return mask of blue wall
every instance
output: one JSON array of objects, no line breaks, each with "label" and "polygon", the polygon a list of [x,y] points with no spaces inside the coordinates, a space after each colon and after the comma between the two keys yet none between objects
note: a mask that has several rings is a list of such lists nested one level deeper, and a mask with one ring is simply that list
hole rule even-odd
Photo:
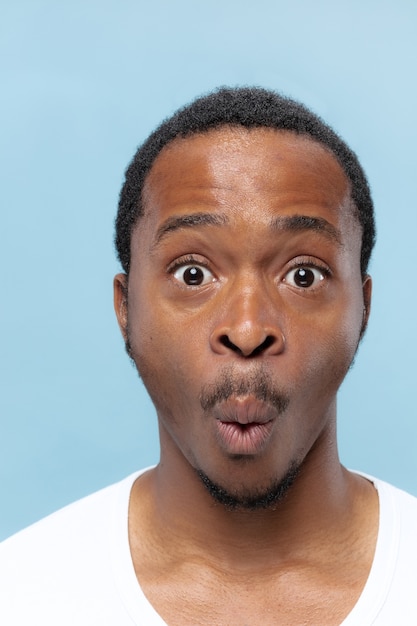
[{"label": "blue wall", "polygon": [[118,270],[112,244],[115,208],[125,166],[138,145],[161,119],[196,95],[222,84],[254,84],[277,89],[305,102],[330,123],[355,149],[369,176],[377,209],[379,239],[371,269],[375,286],[370,327],[353,369],[341,390],[339,406],[341,458],[348,466],[375,474],[417,494],[416,334],[416,123],[408,121],[417,111],[416,63],[417,53],[417,3],[413,0],[299,0],[291,3],[280,0],[212,0],[208,3],[188,0],[99,0],[18,0],[2,4],[0,34],[2,140],[0,144],[0,249],[2,273],[0,342],[0,467],[0,539],[62,505],[159,459],[154,410],[125,354],[112,310],[112,277]]}]

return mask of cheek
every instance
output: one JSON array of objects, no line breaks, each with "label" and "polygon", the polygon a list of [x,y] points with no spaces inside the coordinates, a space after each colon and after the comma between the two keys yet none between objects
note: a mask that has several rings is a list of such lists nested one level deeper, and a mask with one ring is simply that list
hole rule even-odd
[{"label": "cheek", "polygon": [[197,360],[208,344],[210,318],[202,310],[195,307],[189,308],[183,305],[174,304],[158,291],[153,291],[150,285],[146,283],[141,290],[137,285],[135,291],[129,299],[128,314],[131,340],[137,353],[157,364],[175,368],[186,359]]},{"label": "cheek", "polygon": [[[309,345],[308,349],[302,350],[303,340],[299,343],[301,351],[300,360],[305,359],[306,376],[317,381],[317,388],[323,389],[327,387],[331,393],[337,391],[351,365],[357,350],[361,334],[362,322],[362,305],[349,309],[349,314],[346,314],[346,309],[340,309],[320,318],[317,324],[313,324],[309,330],[304,336],[304,345]],[[311,388],[314,390],[314,384]]]},{"label": "cheek", "polygon": [[205,331],[200,324],[196,326],[185,314],[182,321],[170,311],[166,311],[163,307],[138,307],[132,299],[129,310],[129,339],[133,357],[140,375],[158,411],[173,418],[173,411],[185,410],[198,400],[204,366],[207,359],[203,346]]}]

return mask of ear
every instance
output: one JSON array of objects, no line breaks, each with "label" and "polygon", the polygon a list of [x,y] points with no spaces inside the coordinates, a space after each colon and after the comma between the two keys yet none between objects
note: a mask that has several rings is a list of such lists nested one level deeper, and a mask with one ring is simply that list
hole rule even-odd
[{"label": "ear", "polygon": [[369,318],[371,307],[372,285],[372,279],[369,275],[365,275],[364,277],[362,286],[363,290],[363,307],[364,305],[363,314],[363,319],[361,331],[361,339],[364,334],[366,330]]},{"label": "ear", "polygon": [[125,342],[127,339],[127,332],[128,312],[127,307],[128,285],[128,278],[126,274],[120,273],[115,276],[113,281],[114,297],[114,307],[118,323]]}]

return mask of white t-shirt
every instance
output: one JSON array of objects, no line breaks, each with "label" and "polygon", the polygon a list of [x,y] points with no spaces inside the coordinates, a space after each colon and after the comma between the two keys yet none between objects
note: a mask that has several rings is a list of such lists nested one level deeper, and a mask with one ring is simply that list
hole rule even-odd
[{"label": "white t-shirt", "polygon": [[[167,626],[146,599],[136,579],[129,548],[128,535],[128,506],[131,487],[139,472],[120,482],[66,507],[17,534],[0,544],[0,625],[5,626],[131,626]],[[370,478],[378,490],[380,502],[379,532],[374,560],[368,580],[358,601],[341,626],[417,626],[417,499],[381,481]]]}]

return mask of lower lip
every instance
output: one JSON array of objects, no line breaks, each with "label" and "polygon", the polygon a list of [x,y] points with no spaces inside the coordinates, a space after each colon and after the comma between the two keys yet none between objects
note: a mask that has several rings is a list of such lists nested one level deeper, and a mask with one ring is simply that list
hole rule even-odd
[{"label": "lower lip", "polygon": [[237,422],[223,422],[217,419],[217,434],[220,445],[228,453],[234,455],[252,455],[259,454],[265,447],[271,435],[273,424],[272,420],[265,423],[255,423],[241,424]]}]

